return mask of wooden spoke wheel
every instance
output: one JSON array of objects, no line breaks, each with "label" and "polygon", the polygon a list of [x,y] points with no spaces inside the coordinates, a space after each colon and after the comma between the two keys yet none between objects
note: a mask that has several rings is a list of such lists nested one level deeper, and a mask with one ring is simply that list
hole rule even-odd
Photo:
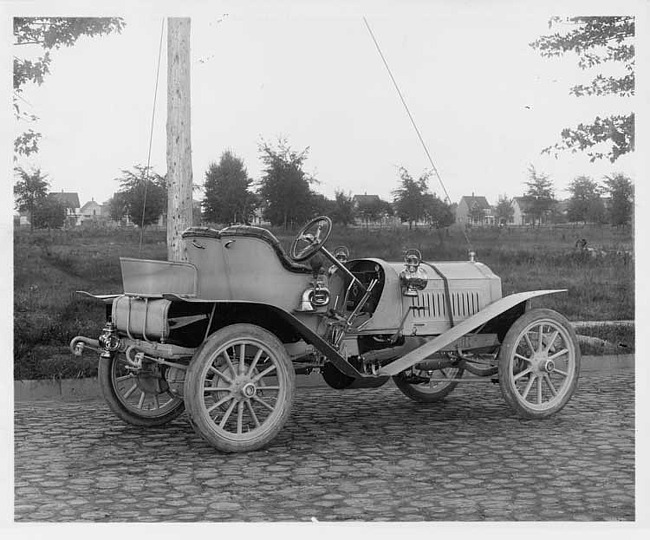
[{"label": "wooden spoke wheel", "polygon": [[[412,375],[401,373],[393,377],[393,381],[400,391],[412,400],[420,402],[435,402],[440,401],[452,392],[459,383],[452,379],[458,379],[462,377],[464,369],[455,367],[446,367],[433,370],[426,370],[412,369]],[[415,378],[417,382],[413,382]]]},{"label": "wooden spoke wheel", "polygon": [[145,360],[141,369],[136,371],[128,369],[129,365],[122,354],[115,354],[111,359],[99,359],[98,374],[99,383],[104,398],[111,410],[120,418],[130,424],[138,426],[158,426],[166,423],[178,417],[184,410],[184,404],[183,399],[172,394],[164,375],[166,367]]},{"label": "wooden spoke wheel", "polygon": [[197,432],[207,441],[218,449],[225,452],[241,452],[259,449],[270,443],[289,417],[294,397],[295,371],[283,345],[273,334],[253,324],[235,324],[219,330],[209,337],[192,359],[185,381],[184,391],[186,407],[192,424]]},{"label": "wooden spoke wheel", "polygon": [[575,332],[567,319],[558,313],[548,309],[533,309],[521,316],[508,331],[501,346],[498,359],[499,384],[506,402],[521,416],[527,418],[543,418],[555,413],[564,407],[571,397],[577,387],[580,365],[580,351]]}]

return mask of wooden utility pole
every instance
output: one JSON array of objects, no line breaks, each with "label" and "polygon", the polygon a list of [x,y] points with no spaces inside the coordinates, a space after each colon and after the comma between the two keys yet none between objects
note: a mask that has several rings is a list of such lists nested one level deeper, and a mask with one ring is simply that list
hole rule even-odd
[{"label": "wooden utility pole", "polygon": [[190,99],[190,18],[168,18],[168,37],[167,41],[168,61],[167,128],[167,174],[168,196],[167,230],[168,261],[181,261],[186,260],[180,233],[192,224],[192,185]]}]

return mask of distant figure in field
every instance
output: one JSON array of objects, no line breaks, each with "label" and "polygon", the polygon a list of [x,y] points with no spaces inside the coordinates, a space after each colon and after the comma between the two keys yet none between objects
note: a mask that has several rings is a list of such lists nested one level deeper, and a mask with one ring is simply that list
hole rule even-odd
[{"label": "distant figure in field", "polygon": [[581,251],[585,251],[587,248],[587,240],[583,238],[577,240],[575,244],[575,248]]}]

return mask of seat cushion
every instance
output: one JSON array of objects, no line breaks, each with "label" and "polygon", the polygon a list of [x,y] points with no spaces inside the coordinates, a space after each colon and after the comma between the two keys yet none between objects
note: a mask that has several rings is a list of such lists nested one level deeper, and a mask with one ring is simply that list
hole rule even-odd
[{"label": "seat cushion", "polygon": [[185,230],[182,234],[182,238],[191,237],[225,238],[230,237],[250,237],[259,239],[265,241],[273,248],[285,269],[292,272],[310,274],[314,271],[308,266],[294,262],[287,256],[278,239],[271,232],[266,229],[259,227],[244,225],[233,225],[220,230],[213,229],[208,227],[191,227]]}]

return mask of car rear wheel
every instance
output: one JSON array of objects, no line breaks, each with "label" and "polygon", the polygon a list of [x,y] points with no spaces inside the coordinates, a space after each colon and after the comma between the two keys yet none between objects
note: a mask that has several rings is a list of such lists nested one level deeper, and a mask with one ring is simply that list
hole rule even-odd
[{"label": "car rear wheel", "polygon": [[452,379],[460,379],[463,375],[463,368],[449,367],[432,370],[423,370],[413,369],[411,374],[401,373],[393,377],[394,383],[401,392],[412,400],[420,402],[435,402],[440,401],[452,392],[459,383]]},{"label": "car rear wheel", "polygon": [[152,427],[165,424],[178,417],[184,410],[184,403],[182,399],[172,394],[164,375],[164,367],[150,361],[143,362],[142,368],[137,371],[128,368],[128,364],[122,353],[116,353],[110,359],[100,358],[98,369],[98,379],[103,396],[109,407],[116,415],[124,421],[135,426]]},{"label": "car rear wheel", "polygon": [[555,311],[548,309],[533,309],[520,316],[508,331],[501,346],[498,359],[499,384],[505,400],[523,418],[543,418],[551,415],[563,408],[567,403],[577,387],[580,365],[580,350],[575,332],[567,319]]},{"label": "car rear wheel", "polygon": [[294,397],[295,371],[283,345],[273,334],[257,326],[249,324],[235,324],[219,330],[209,337],[192,359],[185,381],[184,391],[186,407],[192,424],[199,435],[216,448],[225,452],[243,452],[259,449],[269,444],[282,428],[290,414]]}]

